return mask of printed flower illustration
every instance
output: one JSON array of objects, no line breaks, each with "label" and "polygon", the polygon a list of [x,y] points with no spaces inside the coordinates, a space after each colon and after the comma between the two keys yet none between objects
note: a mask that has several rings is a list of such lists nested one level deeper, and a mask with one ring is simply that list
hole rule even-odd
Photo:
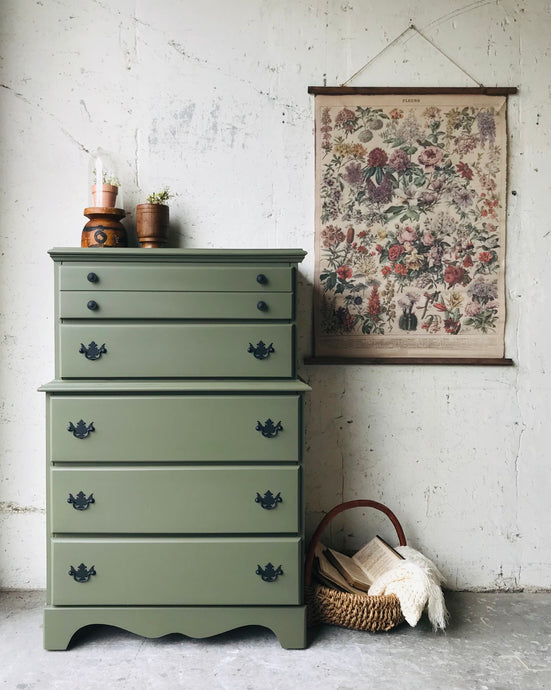
[{"label": "printed flower illustration", "polygon": [[320,206],[320,271],[318,280],[322,295],[322,331],[328,334],[391,335],[454,338],[467,334],[481,336],[494,332],[502,315],[497,277],[503,265],[500,229],[504,214],[504,201],[500,194],[504,163],[496,132],[496,112],[489,106],[372,107],[361,105],[350,107],[323,107],[319,125],[321,155],[319,180]]},{"label": "printed flower illustration", "polygon": [[464,278],[465,274],[465,270],[461,267],[450,265],[445,269],[444,275],[444,279],[450,288],[462,282]]},{"label": "printed flower illustration", "polygon": [[469,165],[460,161],[456,166],[457,172],[459,172],[462,178],[469,180],[473,180],[473,172]]},{"label": "printed flower illustration", "polygon": [[347,182],[351,185],[359,185],[363,182],[364,178],[361,164],[357,162],[351,162],[346,168],[343,178]]},{"label": "printed flower illustration", "polygon": [[337,273],[338,277],[342,280],[346,280],[352,277],[353,272],[352,271],[350,267],[346,266],[341,266],[341,267],[337,269]]},{"label": "printed flower illustration", "polygon": [[371,201],[378,204],[383,203],[389,203],[392,198],[392,182],[390,176],[385,176],[379,186],[376,186],[371,179],[367,180],[367,194],[370,200]]},{"label": "printed flower illustration", "polygon": [[408,155],[405,151],[401,149],[396,149],[390,156],[388,162],[390,167],[394,169],[394,171],[399,172],[404,172],[408,168],[410,164],[410,160]]},{"label": "printed flower illustration", "polygon": [[388,157],[385,151],[380,148],[373,148],[368,155],[367,163],[369,167],[385,166],[388,161]]},{"label": "printed flower illustration", "polygon": [[395,244],[390,247],[388,251],[388,257],[390,261],[397,261],[404,251],[404,247],[399,244]]},{"label": "printed flower illustration", "polygon": [[403,111],[400,109],[392,109],[389,114],[390,117],[394,120],[395,120],[399,119],[403,117]]},{"label": "printed flower illustration", "polygon": [[428,170],[433,170],[441,161],[443,157],[443,150],[435,146],[429,146],[419,155],[418,159],[421,164]]}]

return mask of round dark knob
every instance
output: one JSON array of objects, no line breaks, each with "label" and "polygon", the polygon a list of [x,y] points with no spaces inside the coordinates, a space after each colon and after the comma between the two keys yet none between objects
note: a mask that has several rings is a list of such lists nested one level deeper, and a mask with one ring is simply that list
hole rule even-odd
[{"label": "round dark knob", "polygon": [[98,303],[94,300],[90,300],[87,304],[87,308],[93,311],[98,309]]},{"label": "round dark knob", "polygon": [[87,276],[87,280],[92,283],[94,283],[98,282],[99,279],[96,273],[92,272],[89,272]]},{"label": "round dark knob", "polygon": [[260,274],[257,275],[256,279],[259,284],[265,284],[269,281],[268,280],[265,274],[260,273]]},{"label": "round dark knob", "polygon": [[260,311],[265,311],[269,308],[268,307],[267,303],[263,301],[259,301],[257,304],[257,309]]}]

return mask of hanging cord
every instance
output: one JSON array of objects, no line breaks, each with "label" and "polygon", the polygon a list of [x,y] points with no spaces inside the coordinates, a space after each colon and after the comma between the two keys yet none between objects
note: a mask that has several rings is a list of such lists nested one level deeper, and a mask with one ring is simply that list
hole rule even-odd
[{"label": "hanging cord", "polygon": [[404,36],[411,31],[414,31],[453,64],[469,78],[483,89],[483,84],[477,80],[464,69],[454,60],[447,55],[434,43],[412,24],[388,44],[378,53],[366,63],[346,81],[339,86],[343,87],[345,86],[368,67],[372,63],[386,51],[399,41]]}]

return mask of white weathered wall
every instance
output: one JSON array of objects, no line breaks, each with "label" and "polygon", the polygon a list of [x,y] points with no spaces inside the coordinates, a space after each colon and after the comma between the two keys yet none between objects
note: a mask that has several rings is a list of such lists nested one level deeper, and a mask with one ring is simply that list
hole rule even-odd
[{"label": "white weathered wall", "polygon": [[[0,588],[29,588],[45,586],[43,398],[35,389],[53,376],[52,265],[45,251],[52,246],[78,246],[87,196],[87,152],[99,145],[119,156],[128,212],[149,192],[166,183],[181,195],[170,204],[177,245],[188,247],[303,247],[310,252],[301,272],[301,356],[308,353],[313,250],[313,103],[306,86],[341,83],[412,23],[484,85],[519,85],[520,92],[509,104],[510,162],[507,355],[515,359],[515,368],[380,366],[300,367],[314,388],[307,405],[306,488],[309,532],[325,510],[344,499],[371,497],[389,504],[402,520],[410,542],[437,560],[453,588],[551,587],[549,417],[551,323],[546,300],[551,293],[549,200],[551,175],[549,73],[550,4],[539,0],[393,0],[231,0],[111,0],[2,0],[1,172],[0,529]],[[353,85],[471,86],[469,78],[418,36],[411,33],[373,63]],[[334,539],[350,534],[348,544],[359,542],[375,528],[392,538],[384,522],[351,514],[346,522],[335,526]]]}]

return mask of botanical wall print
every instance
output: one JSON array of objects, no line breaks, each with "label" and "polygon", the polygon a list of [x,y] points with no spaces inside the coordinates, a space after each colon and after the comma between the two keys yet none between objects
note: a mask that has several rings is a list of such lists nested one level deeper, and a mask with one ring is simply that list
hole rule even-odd
[{"label": "botanical wall print", "polygon": [[415,96],[389,95],[316,96],[316,254],[315,355],[346,357],[503,357],[505,310],[504,292],[506,151],[506,97],[458,94],[432,94]]}]

